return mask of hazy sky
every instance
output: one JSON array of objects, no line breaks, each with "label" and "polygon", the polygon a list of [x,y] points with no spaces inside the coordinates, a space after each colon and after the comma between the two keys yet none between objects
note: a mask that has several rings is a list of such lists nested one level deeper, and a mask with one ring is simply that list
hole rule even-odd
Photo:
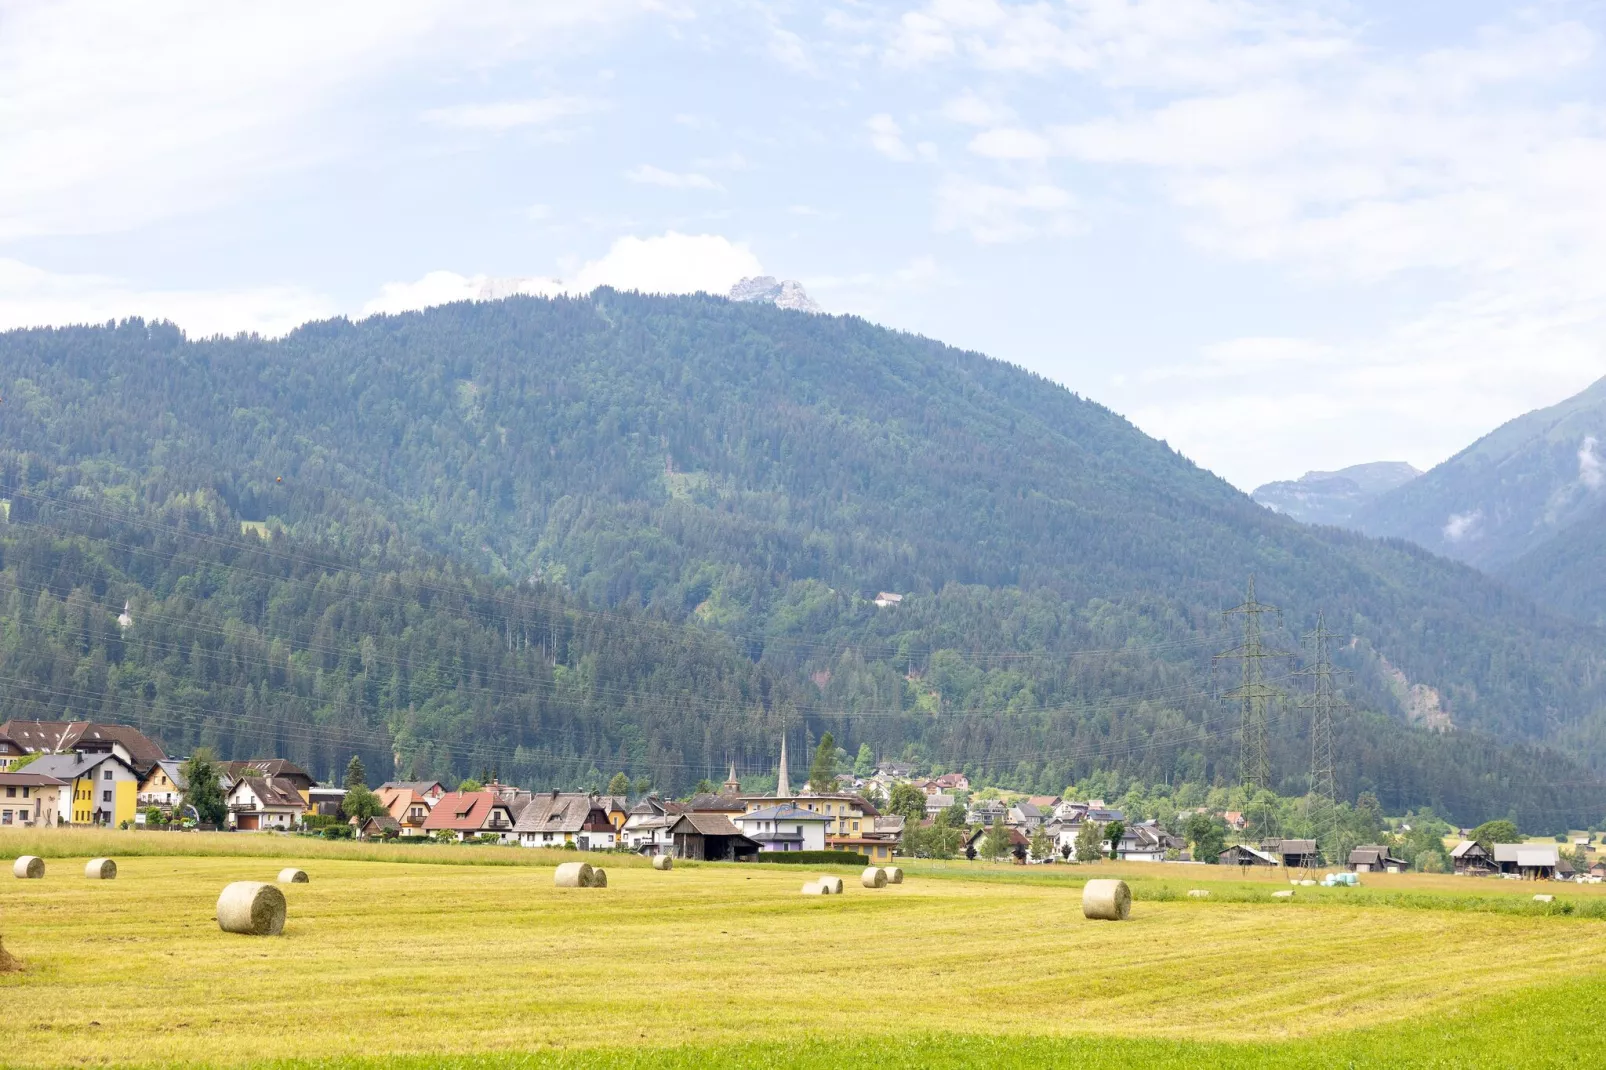
[{"label": "hazy sky", "polygon": [[717,289],[759,271],[802,281],[820,304],[1019,362],[1115,409],[1240,486],[1378,458],[1432,465],[1506,419],[1574,393],[1606,372],[1606,13],[1600,1],[1519,6],[1462,0],[1357,3],[1151,0],[726,3],[672,2],[476,3],[0,3],[0,326],[166,316],[195,333],[284,330],[308,318],[412,307],[512,287],[538,293],[608,284],[658,290]]}]

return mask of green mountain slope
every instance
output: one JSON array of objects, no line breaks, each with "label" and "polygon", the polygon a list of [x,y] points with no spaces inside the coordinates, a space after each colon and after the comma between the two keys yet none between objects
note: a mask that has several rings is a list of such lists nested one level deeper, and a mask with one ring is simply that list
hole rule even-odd
[{"label": "green mountain slope", "polygon": [[[358,562],[462,560],[509,586],[533,578],[573,592],[582,606],[656,619],[694,646],[717,634],[783,696],[776,717],[887,753],[913,746],[931,758],[1055,789],[1094,767],[1119,767],[1153,780],[1233,776],[1232,717],[1212,685],[1210,652],[1232,644],[1218,617],[1253,571],[1265,598],[1289,608],[1288,647],[1320,608],[1354,640],[1342,651],[1357,706],[1343,773],[1345,791],[1379,790],[1388,806],[1438,799],[1448,807],[1488,806],[1494,787],[1537,811],[1577,805],[1582,772],[1529,743],[1561,746],[1606,765],[1606,660],[1598,633],[1549,616],[1506,587],[1422,550],[1278,518],[1109,411],[1014,367],[847,318],[812,316],[709,298],[654,298],[600,291],[588,299],[449,306],[423,314],[311,325],[281,340],[187,340],[161,324],[0,335],[0,466],[17,524],[64,522],[74,508],[180,510],[200,500],[225,523],[258,522]],[[765,747],[688,717],[663,727],[657,743],[762,769]],[[1308,751],[1296,716],[1280,719],[1273,758],[1281,788],[1298,791]],[[1446,737],[1403,728],[1427,688],[1457,731]],[[884,589],[906,597],[883,609],[869,599]]]},{"label": "green mountain slope", "polygon": [[[1373,535],[1404,537],[1435,552],[1499,573],[1581,522],[1598,519],[1606,499],[1606,382],[1605,378],[1583,392],[1555,406],[1532,412],[1509,422],[1429,472],[1361,507],[1350,524]],[[1564,590],[1574,577],[1557,576],[1557,590]],[[1536,569],[1519,570],[1526,579],[1532,579]],[[1560,553],[1554,561],[1570,559],[1570,554]]]}]

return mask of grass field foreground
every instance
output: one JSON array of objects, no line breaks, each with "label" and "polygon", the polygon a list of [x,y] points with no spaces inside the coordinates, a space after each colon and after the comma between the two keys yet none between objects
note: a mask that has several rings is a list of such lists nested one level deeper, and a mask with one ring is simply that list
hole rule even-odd
[{"label": "grass field foreground", "polygon": [[[350,1060],[483,1054],[517,1066],[516,1052],[606,1066],[638,1047],[674,1061],[675,1051],[736,1053],[758,1036],[781,1052],[805,1053],[822,1038],[920,1051],[923,1037],[1009,1038],[1024,1054],[1056,1042],[1073,1054],[1081,1035],[1242,1055],[1238,1045],[1336,1038],[1372,1026],[1435,1021],[1477,1003],[1578,977],[1606,954],[1606,924],[1588,919],[1261,902],[1141,901],[1129,924],[1087,923],[1072,883],[913,874],[905,886],[812,900],[797,893],[809,873],[776,866],[708,866],[670,871],[611,866],[607,890],[555,890],[549,865],[461,865],[275,856],[125,856],[116,882],[84,881],[80,859],[54,859],[46,880],[0,883],[0,932],[28,969],[0,978],[9,1034],[4,1058],[11,1066],[195,1062],[236,1066],[292,1058]],[[291,916],[283,938],[257,939],[221,934],[211,916],[218,891],[231,879],[270,879],[284,861],[307,866],[313,883],[286,888]]]}]

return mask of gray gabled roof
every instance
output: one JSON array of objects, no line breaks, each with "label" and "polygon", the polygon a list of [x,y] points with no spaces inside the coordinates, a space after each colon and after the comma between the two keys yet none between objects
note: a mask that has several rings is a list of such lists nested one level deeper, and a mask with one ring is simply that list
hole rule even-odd
[{"label": "gray gabled roof", "polygon": [[83,776],[105,762],[113,762],[134,773],[132,767],[116,755],[109,752],[95,753],[83,753],[43,754],[28,764],[26,770],[67,781]]},{"label": "gray gabled roof", "polygon": [[513,830],[518,833],[535,832],[559,832],[576,833],[582,831],[593,810],[602,810],[596,799],[588,793],[570,793],[553,792],[536,796],[527,803],[519,814]]}]

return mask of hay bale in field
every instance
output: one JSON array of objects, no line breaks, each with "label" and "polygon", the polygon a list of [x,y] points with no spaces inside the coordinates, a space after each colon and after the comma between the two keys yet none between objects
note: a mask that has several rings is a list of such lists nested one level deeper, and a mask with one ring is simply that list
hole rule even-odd
[{"label": "hay bale in field", "polygon": [[824,896],[832,894],[829,887],[821,882],[815,881],[803,884],[802,891],[802,895],[817,896]]},{"label": "hay bale in field", "polygon": [[1272,892],[1272,897],[1275,899],[1280,899],[1291,900],[1295,893],[1291,890]]},{"label": "hay bale in field", "polygon": [[844,885],[842,878],[835,876],[822,876],[817,878],[817,882],[828,889],[828,894],[832,894],[839,895],[843,893]]},{"label": "hay bale in field", "polygon": [[1301,887],[1313,887],[1317,885],[1317,881],[1313,879],[1304,879],[1298,882]]},{"label": "hay bale in field", "polygon": [[1549,894],[1537,894],[1533,896],[1533,902],[1546,903],[1550,903],[1554,901],[1554,896]]},{"label": "hay bale in field", "polygon": [[300,884],[309,883],[309,876],[303,869],[288,867],[280,870],[277,879],[277,883],[285,883]]},{"label": "hay bale in field", "polygon": [[20,879],[43,879],[45,872],[45,864],[43,859],[37,856],[25,855],[19,857],[14,861],[13,870],[14,876]]},{"label": "hay bale in field", "polygon": [[607,888],[607,875],[605,870],[601,868],[593,868],[591,876],[590,887],[595,888]]},{"label": "hay bale in field", "polygon": [[20,972],[23,967],[21,961],[8,953],[3,946],[3,941],[0,941],[0,973]]},{"label": "hay bale in field", "polygon": [[903,883],[904,875],[902,868],[894,866],[882,867],[887,879],[887,883],[891,885],[898,885]]},{"label": "hay bale in field", "polygon": [[593,870],[589,863],[579,862],[570,862],[559,865],[556,870],[554,878],[556,887],[563,888],[579,888],[590,887]]},{"label": "hay bale in field", "polygon": [[1091,920],[1105,920],[1120,921],[1127,920],[1130,912],[1131,894],[1128,885],[1123,881],[1115,879],[1096,879],[1088,881],[1084,888],[1082,903],[1084,917]]},{"label": "hay bale in field", "polygon": [[240,934],[264,936],[280,935],[286,921],[287,905],[284,895],[275,885],[263,882],[242,881],[232,883],[225,887],[217,903],[216,916],[222,931]]},{"label": "hay bale in field", "polygon": [[1187,892],[1188,897],[1192,898],[1201,899],[1208,898],[1210,894],[1209,890],[1198,889],[1194,889]]},{"label": "hay bale in field", "polygon": [[673,866],[673,858],[669,855],[655,855],[652,860],[652,865],[655,870],[664,871],[672,870]]},{"label": "hay bale in field", "polygon": [[117,866],[114,860],[107,858],[94,858],[87,862],[85,868],[85,877],[89,879],[96,879],[105,880],[114,879],[117,875]]},{"label": "hay bale in field", "polygon": [[865,888],[878,889],[886,887],[887,883],[887,876],[884,870],[878,867],[865,868],[861,876],[861,883]]}]

